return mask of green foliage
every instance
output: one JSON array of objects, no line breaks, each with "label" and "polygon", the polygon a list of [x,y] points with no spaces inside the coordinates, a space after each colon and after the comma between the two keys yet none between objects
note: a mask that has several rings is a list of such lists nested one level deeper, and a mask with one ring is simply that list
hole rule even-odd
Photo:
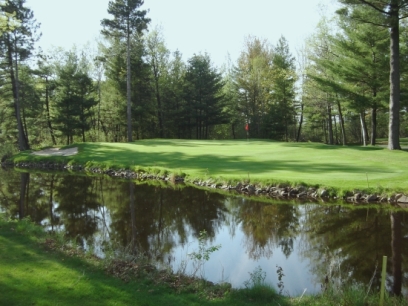
[{"label": "green foliage", "polygon": [[245,281],[244,284],[247,289],[251,288],[263,286],[265,285],[266,272],[262,271],[262,269],[259,265],[253,272],[249,272],[250,277],[249,280]]},{"label": "green foliage", "polygon": [[193,252],[189,254],[190,258],[201,262],[202,261],[208,261],[210,257],[211,253],[215,252],[221,248],[221,245],[206,247],[208,236],[207,232],[205,230],[201,231],[200,231],[198,239],[199,244],[199,248],[197,252]]},{"label": "green foliage", "polygon": [[[22,63],[32,56],[34,44],[38,39],[37,31],[39,26],[35,20],[33,11],[25,6],[25,0],[8,0],[0,4],[0,15],[7,18],[6,29],[3,28],[3,32],[0,36],[0,49],[1,67],[0,74],[3,81],[2,88],[6,93],[3,98],[7,97],[8,103],[1,107],[11,108],[12,117],[7,120],[8,122],[13,116],[15,120],[13,126],[17,128],[17,135],[10,133],[7,137],[12,138],[17,137],[19,150],[23,151],[30,148],[29,141],[27,133],[28,129],[24,111],[21,101],[21,90],[22,86],[19,82],[19,68]],[[13,22],[18,19],[18,26]],[[13,104],[8,102],[13,100]]]},{"label": "green foliage", "polygon": [[56,67],[57,80],[57,84],[55,96],[55,126],[60,132],[62,137],[66,137],[66,145],[73,143],[73,137],[78,135],[82,136],[82,141],[85,141],[85,132],[91,128],[90,119],[94,113],[93,108],[97,102],[95,98],[95,90],[88,70],[89,64],[84,56],[79,57],[75,49],[65,53],[63,57]]},{"label": "green foliage", "polygon": [[251,137],[258,137],[275,139],[280,140],[289,140],[291,132],[291,128],[294,122],[295,110],[295,83],[297,79],[295,71],[294,58],[290,53],[288,43],[284,37],[281,37],[275,47],[271,47],[267,41],[252,37],[248,37],[246,43],[246,49],[240,54],[234,76],[234,80],[236,95],[232,97],[236,100],[236,108],[240,111],[250,128],[249,133]]},{"label": "green foliage", "polygon": [[269,93],[272,92],[272,85],[273,67],[272,62],[273,54],[273,50],[268,41],[253,37],[247,37],[245,43],[245,49],[241,53],[234,72],[234,78],[235,90],[237,94],[236,100],[237,108],[242,115],[245,123],[249,123],[249,133],[251,138],[265,137],[260,132],[264,118],[264,114],[268,112],[270,101]]},{"label": "green foliage", "polygon": [[100,22],[104,28],[101,33],[106,36],[129,37],[133,33],[140,33],[147,28],[147,25],[150,21],[150,19],[146,18],[146,10],[138,10],[143,4],[144,0],[113,0],[108,2],[108,13],[113,16],[113,19],[104,19]]},{"label": "green foliage", "polygon": [[188,254],[191,260],[192,259],[193,260],[194,270],[193,275],[194,277],[199,270],[201,272],[201,276],[204,277],[204,268],[205,262],[209,260],[212,253],[220,249],[222,245],[211,246],[207,247],[207,245],[208,235],[206,230],[202,230],[199,234],[198,241],[198,250]]},{"label": "green foliage", "polygon": [[224,113],[224,98],[221,91],[223,85],[221,76],[211,64],[210,57],[207,55],[195,55],[189,59],[186,72],[183,81],[184,85],[183,96],[185,104],[179,120],[179,125],[185,138],[208,139],[210,127],[228,122]]}]

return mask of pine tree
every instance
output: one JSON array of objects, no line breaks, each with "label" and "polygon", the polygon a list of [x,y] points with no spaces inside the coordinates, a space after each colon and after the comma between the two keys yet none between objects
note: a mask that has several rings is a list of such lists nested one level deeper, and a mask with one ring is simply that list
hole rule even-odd
[{"label": "pine tree", "polygon": [[[400,108],[400,20],[407,17],[408,7],[408,0],[338,0],[343,4],[353,6],[365,6],[370,8],[374,11],[378,12],[384,17],[379,21],[376,14],[361,14],[360,11],[353,11],[354,14],[351,17],[361,22],[374,24],[378,26],[389,28],[390,42],[390,89],[389,112],[389,122],[388,145],[388,149],[393,150],[401,149],[399,139],[400,120],[399,116]],[[376,16],[373,20],[372,16]]]},{"label": "pine tree", "polygon": [[147,11],[138,9],[144,4],[144,0],[115,0],[113,1],[109,1],[108,8],[108,13],[112,15],[114,19],[104,19],[100,22],[104,28],[101,33],[107,37],[116,37],[125,40],[126,44],[127,56],[126,64],[127,63],[127,108],[127,138],[130,143],[132,140],[132,132],[131,95],[132,90],[131,87],[131,38],[133,34],[140,36],[147,27],[147,25],[151,20],[145,17]]},{"label": "pine tree", "polygon": [[[18,136],[18,142],[19,150],[23,151],[30,148],[29,143],[28,136],[23,126],[21,111],[19,72],[19,64],[30,57],[34,48],[34,43],[39,37],[36,32],[39,26],[34,18],[34,14],[29,8],[25,7],[25,0],[8,0],[0,6],[0,16],[14,16],[15,19],[8,18],[3,29],[3,34],[0,38],[0,46],[1,68],[6,71],[8,80],[11,84],[11,88],[14,104],[14,110],[17,124]],[[16,26],[15,20],[19,20]]]},{"label": "pine tree", "polygon": [[187,128],[191,133],[194,129],[196,139],[207,139],[209,134],[209,128],[217,124],[227,123],[225,115],[223,112],[224,102],[221,90],[223,85],[221,76],[211,64],[210,57],[206,54],[204,55],[195,55],[188,60],[188,64],[184,82],[185,86],[184,93],[184,98],[187,103],[184,112],[184,117],[180,118],[185,122]]},{"label": "pine tree", "polygon": [[58,65],[56,69],[57,73],[56,103],[55,107],[56,111],[55,121],[59,130],[66,139],[66,143],[69,144],[73,142],[73,137],[80,134],[85,143],[85,132],[91,128],[89,120],[93,114],[92,108],[97,102],[95,98],[95,91],[92,80],[86,68],[87,67],[84,58],[80,59],[74,50],[66,53],[66,57],[63,62]]},{"label": "pine tree", "polygon": [[272,106],[271,104],[270,116],[274,117],[271,121],[274,126],[270,131],[275,137],[284,138],[288,142],[289,132],[289,125],[293,124],[294,120],[295,112],[294,106],[295,102],[295,83],[297,79],[295,67],[295,59],[290,52],[288,43],[284,37],[281,37],[275,47],[272,59],[273,77],[271,100]]}]

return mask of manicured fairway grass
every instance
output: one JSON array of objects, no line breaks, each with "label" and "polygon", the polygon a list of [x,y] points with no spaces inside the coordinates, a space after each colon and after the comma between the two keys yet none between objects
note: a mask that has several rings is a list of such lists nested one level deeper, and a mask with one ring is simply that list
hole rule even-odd
[{"label": "manicured fairway grass", "polygon": [[[384,148],[353,146],[345,147],[311,143],[292,143],[250,140],[232,141],[170,140],[142,140],[131,143],[89,143],[77,144],[79,151],[78,155],[67,157],[58,157],[57,159],[90,166],[134,168],[141,167],[150,170],[166,169],[172,172],[185,173],[188,179],[199,178],[203,179],[212,178],[222,182],[249,180],[253,183],[288,182],[294,184],[304,183],[308,185],[318,185],[322,187],[331,187],[340,190],[369,189],[408,192],[408,153],[404,151],[390,151]],[[44,158],[24,152],[14,157],[15,161],[28,160],[39,160]]]}]

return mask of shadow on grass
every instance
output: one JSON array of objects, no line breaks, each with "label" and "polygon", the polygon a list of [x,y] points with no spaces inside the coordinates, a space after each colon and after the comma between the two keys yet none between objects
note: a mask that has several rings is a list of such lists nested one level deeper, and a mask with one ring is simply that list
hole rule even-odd
[{"label": "shadow on grass", "polygon": [[362,151],[371,151],[384,150],[384,148],[382,147],[370,146],[350,145],[345,146],[337,145],[331,145],[315,143],[291,143],[287,142],[289,143],[282,143],[283,146],[294,147],[305,147],[314,149],[331,150],[337,150],[352,149]]},{"label": "shadow on grass", "polygon": [[[109,161],[114,165],[121,167],[128,165],[147,167],[162,167],[167,169],[180,170],[184,171],[188,169],[210,175],[218,175],[233,174],[239,176],[250,174],[262,174],[270,172],[272,176],[274,171],[298,172],[302,173],[319,174],[323,175],[328,173],[337,172],[353,174],[360,173],[374,173],[378,171],[374,165],[366,166],[359,166],[358,163],[350,164],[335,161],[331,162],[323,162],[317,158],[315,162],[305,161],[301,159],[283,160],[282,159],[263,161],[251,160],[247,157],[242,155],[237,155],[233,157],[223,156],[212,154],[203,154],[198,157],[185,154],[181,152],[161,152],[157,153],[134,151],[124,151],[118,148],[100,145],[91,146],[87,145],[85,154],[87,158],[78,162],[83,163],[89,160],[99,163],[103,163]],[[382,173],[392,173],[392,171],[388,171],[382,170]],[[319,146],[314,145],[310,146],[314,148]],[[305,147],[305,144],[299,146]]]}]

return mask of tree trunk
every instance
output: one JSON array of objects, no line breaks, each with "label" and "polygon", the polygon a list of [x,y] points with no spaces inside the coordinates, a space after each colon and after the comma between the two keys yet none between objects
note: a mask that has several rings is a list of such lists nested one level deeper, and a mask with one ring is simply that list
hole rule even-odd
[{"label": "tree trunk", "polygon": [[19,99],[18,80],[18,73],[16,70],[16,76],[14,70],[14,64],[18,68],[16,63],[13,63],[12,48],[10,39],[10,35],[7,43],[7,53],[8,65],[10,77],[12,88],[14,104],[16,120],[17,121],[18,139],[19,150],[24,151],[30,149],[27,137],[27,135],[25,134],[21,118],[21,108]]},{"label": "tree trunk", "polygon": [[339,114],[340,124],[342,136],[342,145],[345,146],[347,144],[346,139],[346,135],[344,122],[344,118],[342,114],[342,111],[340,101],[336,94],[337,100],[336,98],[337,102],[338,112]]},{"label": "tree trunk", "polygon": [[129,22],[128,20],[127,39],[127,138],[128,142],[132,142],[132,123],[131,104],[131,73],[130,52],[130,35]]},{"label": "tree trunk", "polygon": [[391,0],[390,11],[390,20],[391,24],[390,31],[390,91],[389,114],[389,126],[388,145],[388,149],[393,150],[400,150],[399,135],[400,122],[399,118],[400,104],[400,81],[399,40],[400,42],[399,33],[399,0]]},{"label": "tree trunk", "polygon": [[324,136],[326,145],[328,143],[327,132],[327,120],[322,120],[323,128]]},{"label": "tree trunk", "polygon": [[296,142],[299,142],[300,140],[301,131],[303,122],[303,114],[304,106],[302,102],[301,107],[301,112],[299,124],[298,131],[296,137]]},{"label": "tree trunk", "polygon": [[375,107],[374,106],[371,110],[371,131],[370,144],[374,146],[375,146],[376,142],[376,138],[377,132],[376,134],[377,124],[377,108]]},{"label": "tree trunk", "polygon": [[332,122],[331,107],[328,103],[327,108],[327,122],[328,126],[329,140],[329,144],[332,145],[334,144],[333,129]]},{"label": "tree trunk", "polygon": [[164,138],[163,118],[161,101],[161,97],[159,87],[159,77],[158,73],[157,60],[153,59],[153,67],[155,86],[157,105],[157,115],[159,123],[159,136],[160,138]]},{"label": "tree trunk", "polygon": [[45,98],[47,122],[48,127],[52,140],[54,146],[56,145],[56,141],[52,126],[51,119],[49,101],[49,96],[48,79],[46,76],[45,80],[46,84],[45,93],[46,94]]},{"label": "tree trunk", "polygon": [[338,138],[338,133],[337,124],[336,115],[331,116],[333,117],[334,126],[335,136],[336,141],[335,142],[336,146],[339,143]]},{"label": "tree trunk", "polygon": [[368,136],[366,123],[365,120],[365,111],[361,111],[363,112],[360,112],[360,121],[361,125],[362,141],[364,146],[367,146],[367,136]]},{"label": "tree trunk", "polygon": [[236,139],[235,126],[235,125],[233,122],[231,125],[231,130],[233,138],[234,139]]}]

